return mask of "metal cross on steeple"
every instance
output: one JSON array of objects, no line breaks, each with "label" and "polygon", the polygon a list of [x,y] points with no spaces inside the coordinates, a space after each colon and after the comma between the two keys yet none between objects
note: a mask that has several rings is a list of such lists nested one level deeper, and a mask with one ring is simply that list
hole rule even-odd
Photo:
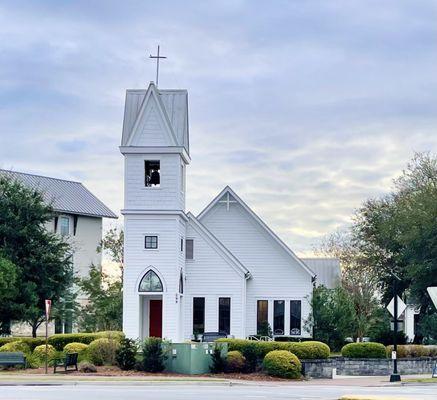
[{"label": "metal cross on steeple", "polygon": [[168,58],[165,56],[161,56],[160,53],[160,47],[159,44],[157,50],[157,55],[156,56],[150,55],[149,58],[154,59],[156,59],[157,66],[156,69],[156,86],[158,86],[159,72],[159,65],[160,59],[164,59]]}]

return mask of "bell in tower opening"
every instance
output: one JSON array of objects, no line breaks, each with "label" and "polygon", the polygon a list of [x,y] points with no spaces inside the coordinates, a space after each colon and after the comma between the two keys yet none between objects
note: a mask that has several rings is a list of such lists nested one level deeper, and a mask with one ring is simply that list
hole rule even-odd
[{"label": "bell in tower opening", "polygon": [[158,160],[146,160],[145,163],[145,186],[148,187],[159,187],[160,185],[160,161]]}]

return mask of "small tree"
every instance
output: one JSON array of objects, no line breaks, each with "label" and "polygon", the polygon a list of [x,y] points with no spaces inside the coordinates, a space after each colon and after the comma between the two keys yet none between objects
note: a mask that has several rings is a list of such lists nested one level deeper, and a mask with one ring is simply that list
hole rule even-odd
[{"label": "small tree", "polygon": [[45,203],[42,193],[28,188],[18,181],[1,175],[0,180],[0,250],[3,256],[16,266],[16,294],[5,311],[5,315],[14,320],[24,321],[30,324],[32,328],[32,337],[36,336],[37,329],[44,320],[45,299],[51,299],[53,304],[57,304],[72,284],[72,273],[71,250],[69,244],[56,234],[47,231],[46,226],[53,218],[53,209]]},{"label": "small tree", "polygon": [[105,235],[97,249],[98,252],[104,252],[108,254],[112,262],[116,263],[119,267],[122,276],[123,275],[124,265],[124,234],[123,230],[116,228],[111,228]]},{"label": "small tree", "polygon": [[15,265],[5,258],[0,256],[0,334],[10,334],[10,320],[13,315],[13,311],[14,305],[13,300],[17,295],[16,281],[17,279],[17,269]]},{"label": "small tree", "polygon": [[164,363],[166,359],[166,355],[163,348],[163,342],[161,338],[150,337],[144,341],[142,347],[142,354],[143,358],[142,363],[142,369],[147,372],[162,372],[165,368]]},{"label": "small tree", "polygon": [[118,279],[114,281],[95,266],[91,266],[89,276],[78,280],[78,285],[81,292],[89,299],[87,304],[81,307],[78,317],[78,324],[81,330],[88,332],[92,332],[102,330],[122,330],[122,282]]},{"label": "small tree", "polygon": [[322,285],[314,289],[313,294],[310,300],[312,310],[304,326],[306,331],[313,335],[314,339],[325,343],[335,350],[339,350],[342,346],[346,337],[352,336],[355,330],[355,312],[353,303],[346,290],[341,287],[333,289],[328,289]]}]

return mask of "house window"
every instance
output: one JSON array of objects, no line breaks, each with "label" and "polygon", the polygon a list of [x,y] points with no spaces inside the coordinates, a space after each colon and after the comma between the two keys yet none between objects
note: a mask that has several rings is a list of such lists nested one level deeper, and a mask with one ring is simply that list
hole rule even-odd
[{"label": "house window", "polygon": [[204,333],[205,324],[205,298],[203,297],[194,297],[193,300],[193,334],[195,335]]},{"label": "house window", "polygon": [[61,235],[61,236],[65,236],[69,235],[70,231],[70,220],[68,217],[62,216],[59,221],[59,231]]},{"label": "house window", "polygon": [[293,335],[301,335],[301,301],[299,300],[291,300],[290,303],[290,334]]},{"label": "house window", "polygon": [[220,297],[219,300],[219,332],[225,332],[226,334],[230,334],[230,326],[231,304],[231,298],[227,297]]},{"label": "house window", "polygon": [[193,260],[194,258],[194,240],[192,239],[186,239],[185,250],[186,248],[186,259],[189,260]]},{"label": "house window", "polygon": [[158,236],[145,236],[145,249],[157,249],[158,247]]},{"label": "house window", "polygon": [[273,333],[276,335],[284,335],[284,328],[285,306],[285,301],[283,300],[275,300],[274,303],[274,322]]},{"label": "house window", "polygon": [[144,165],[145,163],[145,186],[148,187],[159,187],[160,185],[160,161],[158,160],[145,160]]},{"label": "house window", "polygon": [[183,275],[181,271],[180,275],[179,284],[179,293],[182,294],[184,293],[184,284]]},{"label": "house window", "polygon": [[260,335],[266,335],[266,332],[268,332],[268,300],[258,300],[257,303],[257,334]]},{"label": "house window", "polygon": [[150,270],[143,276],[143,277],[139,285],[139,292],[162,292],[163,290],[162,282],[158,276],[154,271]]}]

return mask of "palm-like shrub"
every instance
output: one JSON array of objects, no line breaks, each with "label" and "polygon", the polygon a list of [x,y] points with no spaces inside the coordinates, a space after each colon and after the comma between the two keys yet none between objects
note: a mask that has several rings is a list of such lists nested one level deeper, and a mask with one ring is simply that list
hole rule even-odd
[{"label": "palm-like shrub", "polygon": [[284,350],[275,350],[268,353],[265,357],[263,363],[263,368],[269,375],[284,378],[293,379],[298,379],[301,375],[301,364],[298,358],[293,354],[288,351]]},{"label": "palm-like shrub", "polygon": [[125,338],[121,340],[119,348],[116,350],[116,354],[115,358],[116,360],[116,364],[123,370],[130,370],[135,368],[136,362],[136,357],[138,349],[136,342],[131,339]]},{"label": "palm-like shrub", "polygon": [[163,342],[161,338],[150,337],[144,341],[142,345],[142,354],[143,358],[142,363],[142,370],[149,372],[162,372],[165,368],[164,364],[166,357],[163,347]]}]

